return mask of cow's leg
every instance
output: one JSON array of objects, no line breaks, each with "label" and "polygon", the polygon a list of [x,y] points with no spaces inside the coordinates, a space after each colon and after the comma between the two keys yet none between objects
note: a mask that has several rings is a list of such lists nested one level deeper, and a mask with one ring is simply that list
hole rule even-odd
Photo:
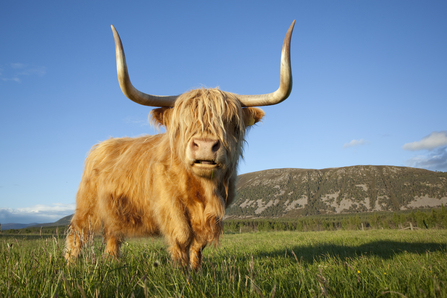
[{"label": "cow's leg", "polygon": [[178,264],[184,268],[187,268],[189,264],[189,249],[191,242],[191,234],[189,230],[189,227],[186,222],[186,227],[177,227],[172,230],[174,230],[172,234],[166,234],[171,236],[167,238],[170,245],[168,250],[173,260]]},{"label": "cow's leg", "polygon": [[176,263],[182,267],[186,269],[189,263],[188,249],[185,244],[186,243],[181,243],[177,242],[175,243],[170,245],[168,249],[169,253],[170,253],[171,257],[174,261]]},{"label": "cow's leg", "polygon": [[197,270],[201,267],[203,254],[202,252],[204,248],[205,248],[207,243],[203,241],[197,240],[195,237],[191,244],[190,249],[190,263],[191,269],[196,270]]},{"label": "cow's leg", "polygon": [[121,237],[116,236],[109,232],[107,228],[104,228],[104,236],[106,244],[105,253],[106,256],[114,257],[115,258],[119,258],[119,252],[122,241]]},{"label": "cow's leg", "polygon": [[187,268],[189,264],[189,250],[192,239],[192,234],[191,229],[183,210],[179,208],[178,210],[169,210],[169,216],[164,217],[164,222],[158,226],[162,227],[162,234],[166,237],[169,244],[168,250],[173,260],[182,267]]},{"label": "cow's leg", "polygon": [[65,251],[65,257],[68,262],[72,261],[77,258],[79,254],[81,249],[89,237],[88,226],[85,226],[85,222],[77,218],[75,214],[70,225],[66,240]]}]

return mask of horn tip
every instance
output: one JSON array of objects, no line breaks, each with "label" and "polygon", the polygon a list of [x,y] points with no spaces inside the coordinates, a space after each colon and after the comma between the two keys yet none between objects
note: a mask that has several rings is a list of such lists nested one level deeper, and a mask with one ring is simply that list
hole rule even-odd
[{"label": "horn tip", "polygon": [[111,25],[110,25],[113,32],[117,32],[116,29],[112,23]]},{"label": "horn tip", "polygon": [[296,19],[295,21],[294,19],[290,27],[290,28],[294,28],[295,24]]}]

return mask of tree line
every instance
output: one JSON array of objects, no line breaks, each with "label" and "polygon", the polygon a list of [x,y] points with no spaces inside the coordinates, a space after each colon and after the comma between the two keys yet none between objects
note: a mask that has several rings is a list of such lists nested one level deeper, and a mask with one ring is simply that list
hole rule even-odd
[{"label": "tree line", "polygon": [[306,216],[295,218],[275,218],[253,219],[228,219],[224,221],[224,231],[227,233],[236,233],[262,231],[328,231],[337,230],[394,229],[443,229],[447,228],[447,208],[442,205],[440,208],[434,208],[430,209],[405,211],[346,214]]},{"label": "tree line", "polygon": [[[224,233],[238,233],[262,231],[323,231],[344,230],[389,229],[447,229],[447,208],[443,205],[439,208],[405,211],[344,214],[304,216],[295,218],[233,219],[228,219],[224,220]],[[0,231],[4,235],[11,234],[34,235],[53,235],[62,236],[65,232],[67,226],[59,226],[55,227],[38,227]]]},{"label": "tree line", "polygon": [[29,227],[21,229],[18,229],[0,230],[0,234],[10,234],[37,235],[62,235],[66,232],[65,231],[68,226],[53,226],[49,227]]}]

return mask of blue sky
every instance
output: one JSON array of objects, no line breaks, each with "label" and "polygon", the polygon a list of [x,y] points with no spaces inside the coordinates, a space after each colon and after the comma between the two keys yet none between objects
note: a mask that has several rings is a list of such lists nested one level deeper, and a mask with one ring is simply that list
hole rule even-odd
[{"label": "blue sky", "polygon": [[279,82],[279,63],[282,41],[291,21],[296,20],[291,50],[294,85],[291,96],[281,104],[264,108],[266,119],[250,131],[239,173],[276,168],[322,168],[358,165],[386,165],[419,167],[447,172],[447,2],[443,1],[292,1],[9,1],[2,3],[0,14],[0,222],[51,222],[73,213],[77,188],[83,171],[83,162],[91,146],[110,137],[135,136],[158,133],[148,124],[147,116],[151,108],[135,104],[121,93],[116,78],[114,45],[110,24],[114,25],[121,35],[133,84],[142,91],[154,94],[177,94],[199,87],[219,87],[223,90],[243,94],[267,93],[276,90]]}]

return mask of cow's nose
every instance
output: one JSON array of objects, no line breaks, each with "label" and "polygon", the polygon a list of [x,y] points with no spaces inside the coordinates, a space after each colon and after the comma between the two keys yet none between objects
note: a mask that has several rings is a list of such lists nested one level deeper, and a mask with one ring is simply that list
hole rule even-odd
[{"label": "cow's nose", "polygon": [[215,140],[207,138],[194,138],[191,143],[192,150],[196,152],[200,152],[207,153],[212,152],[210,153],[215,153],[219,150],[221,145],[220,140]]}]

